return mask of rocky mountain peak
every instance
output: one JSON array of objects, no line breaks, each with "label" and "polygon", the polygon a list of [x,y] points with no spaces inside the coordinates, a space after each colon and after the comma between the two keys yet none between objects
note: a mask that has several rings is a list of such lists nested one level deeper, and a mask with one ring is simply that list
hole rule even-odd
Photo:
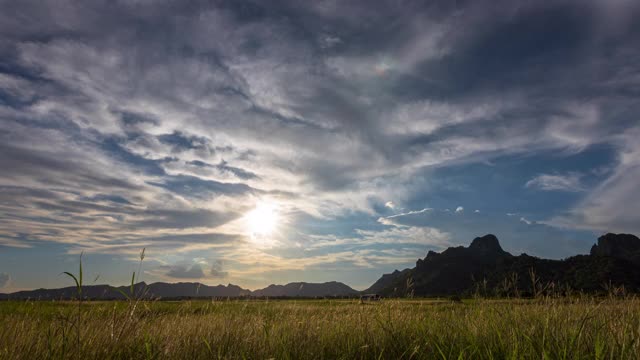
[{"label": "rocky mountain peak", "polygon": [[469,247],[469,249],[478,252],[485,254],[488,253],[504,253],[504,250],[502,249],[496,236],[492,234],[488,234],[481,237],[476,237],[472,242]]},{"label": "rocky mountain peak", "polygon": [[607,256],[625,259],[636,262],[640,262],[640,240],[637,236],[630,234],[617,234],[609,233],[598,238],[597,244],[591,248],[591,255],[596,256]]}]

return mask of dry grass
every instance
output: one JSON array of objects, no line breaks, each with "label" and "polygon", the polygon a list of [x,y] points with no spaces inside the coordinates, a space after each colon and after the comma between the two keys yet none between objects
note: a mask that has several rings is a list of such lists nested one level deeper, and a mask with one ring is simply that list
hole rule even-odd
[{"label": "dry grass", "polygon": [[424,300],[387,300],[379,303],[361,304],[354,300],[258,301],[235,300],[225,301],[139,302],[132,315],[133,302],[87,302],[82,305],[81,318],[77,321],[77,302],[0,302],[0,359],[97,358],[169,358],[192,359],[228,358],[239,359],[355,359],[401,358],[410,359],[432,358],[561,359],[640,359],[640,301],[633,299],[581,299],[507,300],[477,300],[455,303]]}]

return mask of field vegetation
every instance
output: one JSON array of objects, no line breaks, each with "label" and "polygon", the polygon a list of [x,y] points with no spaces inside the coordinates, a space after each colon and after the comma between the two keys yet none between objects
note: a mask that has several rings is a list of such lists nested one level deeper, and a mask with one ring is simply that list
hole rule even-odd
[{"label": "field vegetation", "polygon": [[413,299],[383,300],[379,302],[361,303],[357,300],[204,300],[170,302],[166,301],[130,301],[77,302],[7,301],[0,304],[0,359],[59,359],[63,358],[96,359],[132,358],[139,359],[177,358],[182,359],[453,359],[473,358],[500,359],[637,359],[640,355],[640,300],[633,298],[613,298],[576,297],[502,300],[471,299],[462,301]]},{"label": "field vegetation", "polygon": [[[456,296],[443,299],[413,298],[413,292],[407,292],[404,298],[391,298],[378,301],[364,301],[356,299],[287,299],[218,298],[175,301],[150,300],[145,288],[136,286],[136,271],[132,274],[129,292],[117,289],[126,300],[90,301],[83,294],[83,269],[81,256],[78,273],[65,272],[76,284],[77,300],[41,301],[0,301],[0,359],[337,359],[640,359],[640,299],[626,292],[624,287],[604,286],[605,292],[598,296],[547,290],[531,270],[532,288],[546,291],[533,291],[533,298],[521,298],[517,290],[514,297],[492,298],[479,285],[472,299],[462,299]],[[139,275],[144,257],[144,248],[140,254]]]}]

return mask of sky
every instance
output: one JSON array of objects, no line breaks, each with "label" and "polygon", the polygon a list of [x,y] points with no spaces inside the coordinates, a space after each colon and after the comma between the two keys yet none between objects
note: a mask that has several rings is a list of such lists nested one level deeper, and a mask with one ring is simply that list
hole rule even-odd
[{"label": "sky", "polygon": [[126,284],[138,266],[140,250],[146,249],[140,281],[196,281],[208,284],[232,283],[250,289],[296,281],[319,282],[336,280],[363,290],[385,273],[412,266],[429,251],[469,244],[474,237],[493,233],[508,252],[557,259],[588,252],[597,237],[607,232],[640,234],[640,3],[635,1],[368,1],[132,1],[0,0],[0,195],[0,292],[72,285],[60,272],[76,270],[82,252],[86,283]]}]

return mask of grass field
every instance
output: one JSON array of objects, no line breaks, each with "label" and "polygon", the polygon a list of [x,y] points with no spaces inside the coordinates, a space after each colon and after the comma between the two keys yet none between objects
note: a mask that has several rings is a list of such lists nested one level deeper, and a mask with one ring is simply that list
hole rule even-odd
[{"label": "grass field", "polygon": [[217,301],[147,302],[72,302],[0,302],[0,359],[110,358],[251,359],[436,359],[482,358],[491,359],[640,359],[640,301],[635,299],[584,299],[512,300],[470,300],[459,303],[429,300],[386,300],[376,303],[361,304],[356,300]]}]

